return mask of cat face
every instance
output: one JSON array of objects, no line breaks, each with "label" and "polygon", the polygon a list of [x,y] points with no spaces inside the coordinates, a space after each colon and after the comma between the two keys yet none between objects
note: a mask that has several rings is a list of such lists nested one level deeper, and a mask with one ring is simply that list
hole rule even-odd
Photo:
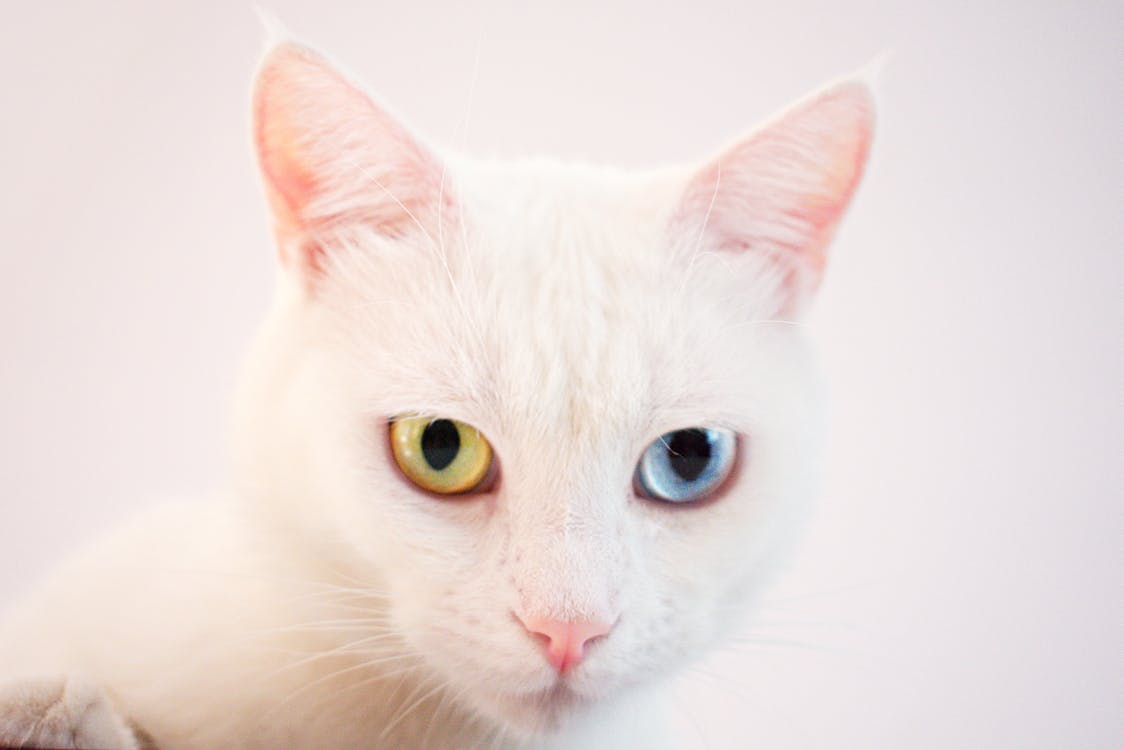
[{"label": "cat face", "polygon": [[[815,481],[818,408],[816,380],[797,321],[822,269],[823,252],[860,175],[871,131],[870,100],[860,84],[846,84],[820,94],[698,169],[633,174],[547,163],[495,166],[435,155],[314,53],[288,43],[273,50],[262,65],[255,98],[255,132],[283,270],[279,300],[249,368],[241,451],[262,496],[312,544],[385,593],[392,628],[467,710],[527,736],[554,730],[572,714],[673,670],[715,642],[779,560]],[[425,489],[402,470],[389,425],[415,416],[472,426],[490,447],[491,467],[477,491],[447,496]],[[728,455],[730,470],[698,498],[679,503],[660,499],[636,469],[651,445],[661,459],[661,435],[729,435],[707,448],[701,465]]]}]

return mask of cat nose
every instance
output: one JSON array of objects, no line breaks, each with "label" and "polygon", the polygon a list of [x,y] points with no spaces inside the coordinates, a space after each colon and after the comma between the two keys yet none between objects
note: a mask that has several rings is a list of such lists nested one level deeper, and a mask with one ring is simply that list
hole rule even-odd
[{"label": "cat nose", "polygon": [[599,621],[584,621],[568,622],[542,617],[517,617],[527,631],[542,642],[549,662],[560,674],[564,674],[583,660],[585,647],[591,642],[607,635],[614,626],[610,623]]}]

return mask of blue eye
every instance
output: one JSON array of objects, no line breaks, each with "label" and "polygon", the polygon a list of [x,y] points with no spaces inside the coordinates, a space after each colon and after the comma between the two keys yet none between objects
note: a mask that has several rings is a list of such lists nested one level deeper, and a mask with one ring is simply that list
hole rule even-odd
[{"label": "blue eye", "polygon": [[736,457],[736,436],[732,431],[718,428],[689,428],[666,433],[650,445],[641,457],[636,470],[636,484],[643,494],[653,499],[674,503],[688,503],[701,499],[721,486],[733,467]]}]

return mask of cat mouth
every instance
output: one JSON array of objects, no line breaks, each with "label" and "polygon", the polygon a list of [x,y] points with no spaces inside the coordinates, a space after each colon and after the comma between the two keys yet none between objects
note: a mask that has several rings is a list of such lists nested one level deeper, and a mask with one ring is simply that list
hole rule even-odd
[{"label": "cat mouth", "polygon": [[592,703],[591,699],[580,694],[567,685],[565,681],[561,679],[549,687],[535,692],[509,694],[505,696],[508,701],[519,704],[529,709],[550,713],[568,711]]},{"label": "cat mouth", "polygon": [[565,724],[568,718],[593,704],[595,700],[591,697],[580,694],[567,685],[565,679],[561,679],[550,687],[536,692],[496,694],[495,697],[503,708],[503,713],[510,722],[532,735],[547,734],[555,731]]},{"label": "cat mouth", "polygon": [[567,708],[581,705],[591,702],[591,699],[581,695],[573,690],[564,680],[560,679],[555,685],[542,692],[530,696],[530,701],[546,707]]}]

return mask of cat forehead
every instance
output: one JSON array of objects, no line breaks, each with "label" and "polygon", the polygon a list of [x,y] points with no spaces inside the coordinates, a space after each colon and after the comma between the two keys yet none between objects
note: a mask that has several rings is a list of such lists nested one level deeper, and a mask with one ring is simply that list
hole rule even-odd
[{"label": "cat forehead", "polygon": [[461,236],[464,270],[496,310],[497,324],[511,326],[528,334],[537,325],[550,325],[560,345],[566,336],[581,337],[587,350],[601,338],[621,338],[653,323],[651,318],[665,311],[681,288],[681,260],[673,251],[677,238],[668,230],[680,185],[667,173],[636,174],[613,169],[537,160],[521,164],[496,166],[483,165],[464,170],[463,186],[467,195],[464,215],[465,233]]},{"label": "cat forehead", "polygon": [[[683,176],[673,169],[645,172],[632,172],[607,167],[561,163],[543,158],[503,164],[453,157],[450,180],[455,184],[468,221],[481,241],[475,252],[504,253],[515,264],[537,251],[549,252],[552,247],[571,244],[577,255],[611,260],[626,256],[639,241],[659,241],[683,187]],[[650,254],[639,258],[656,258]]]},{"label": "cat forehead", "polygon": [[459,215],[440,229],[391,243],[372,238],[355,249],[355,262],[341,271],[330,297],[351,314],[354,350],[365,356],[361,367],[387,398],[380,408],[389,413],[415,411],[469,419],[480,426],[502,422],[504,433],[524,432],[525,440],[565,432],[573,436],[608,432],[651,433],[680,421],[715,420],[734,402],[725,391],[737,378],[746,337],[734,331],[741,314],[731,298],[739,292],[725,254],[704,253],[692,260],[675,254],[669,224],[680,186],[668,173],[639,174],[540,161],[514,165],[457,164],[447,183]]},{"label": "cat forehead", "polygon": [[436,271],[416,286],[395,285],[391,303],[367,308],[371,314],[352,327],[355,352],[363,356],[358,370],[386,415],[413,411],[464,419],[490,432],[530,444],[554,441],[561,433],[589,444],[603,440],[615,443],[622,433],[639,438],[677,426],[722,419],[737,401],[726,392],[739,381],[736,374],[747,358],[738,353],[746,342],[712,300],[701,299],[676,282],[682,279],[657,265],[625,274],[593,262],[551,263],[536,274],[532,263],[504,268],[502,274],[470,255],[448,276]]}]

